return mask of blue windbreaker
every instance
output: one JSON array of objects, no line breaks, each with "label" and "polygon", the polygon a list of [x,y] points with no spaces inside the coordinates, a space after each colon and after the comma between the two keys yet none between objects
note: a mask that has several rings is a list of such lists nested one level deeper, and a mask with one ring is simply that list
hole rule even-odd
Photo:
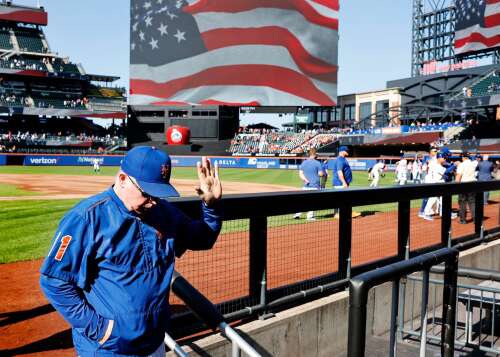
[{"label": "blue windbreaker", "polygon": [[175,256],[179,257],[186,249],[198,250],[211,248],[215,242],[221,227],[219,208],[208,207],[202,203],[202,221],[192,220],[171,204],[163,200],[142,219],[127,209],[111,188],[106,191],[83,201],[67,213],[61,222],[53,240],[52,246],[41,268],[41,287],[50,302],[72,326],[73,342],[79,356],[143,356],[154,352],[162,342],[169,323],[169,287],[174,267]]}]

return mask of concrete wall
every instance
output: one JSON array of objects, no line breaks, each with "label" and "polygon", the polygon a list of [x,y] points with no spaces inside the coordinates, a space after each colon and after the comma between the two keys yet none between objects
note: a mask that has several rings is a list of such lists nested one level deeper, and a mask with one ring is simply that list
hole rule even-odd
[{"label": "concrete wall", "polygon": [[[263,356],[338,356],[346,351],[348,324],[348,292],[342,292],[278,313],[274,317],[264,321],[254,321],[236,328]],[[367,332],[379,335],[385,333],[389,327],[391,303],[391,284],[384,284],[370,291],[368,306]],[[462,253],[459,264],[463,266],[496,270],[500,270],[500,240],[476,247]],[[220,334],[216,334],[199,340],[182,347],[193,356],[231,356],[231,346]],[[419,293],[416,293],[415,305],[419,306]],[[167,356],[174,356],[169,352]]]}]

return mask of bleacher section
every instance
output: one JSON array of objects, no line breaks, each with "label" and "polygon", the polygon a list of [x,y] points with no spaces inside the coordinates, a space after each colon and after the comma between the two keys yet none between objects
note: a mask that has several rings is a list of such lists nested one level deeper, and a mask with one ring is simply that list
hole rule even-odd
[{"label": "bleacher section", "polygon": [[0,59],[0,67],[10,69],[33,70],[42,71],[46,71],[48,70],[44,62],[38,59],[31,59],[23,57],[12,57],[10,58],[4,58]]},{"label": "bleacher section", "polygon": [[261,148],[260,153],[268,155],[269,154],[283,154],[290,153],[292,149],[296,148],[297,146],[301,145],[306,141],[313,137],[314,135],[310,133],[271,133],[265,135],[264,138],[263,144]]},{"label": "bleacher section", "polygon": [[44,47],[42,40],[42,36],[43,36],[42,32],[36,29],[26,28],[16,27],[18,28],[14,28],[15,35],[20,49],[22,51],[29,52],[46,53],[48,49]]},{"label": "bleacher section", "polygon": [[[388,127],[382,128],[374,128],[359,130],[351,130],[344,133],[314,130],[297,133],[290,132],[262,131],[250,131],[236,134],[228,151],[235,155],[301,155],[306,154],[309,149],[314,148],[321,152],[336,152],[338,145],[378,145],[407,144],[443,145],[447,144],[464,130],[464,125],[453,123],[438,124]],[[361,137],[361,140],[354,141],[349,139]],[[448,132],[445,138],[443,132]]]},{"label": "bleacher section", "polygon": [[472,92],[472,96],[484,96],[493,94],[500,93],[500,77],[495,71],[481,80],[477,83],[471,88]]},{"label": "bleacher section", "polygon": [[13,47],[13,43],[12,45],[10,30],[5,28],[0,28],[0,49],[11,50]]},{"label": "bleacher section", "polygon": [[388,145],[395,144],[393,145],[406,144],[430,144],[435,142],[439,140],[441,136],[439,132],[424,132],[422,133],[413,133],[404,135],[400,135],[389,138],[383,138],[380,140],[372,142],[371,144],[382,145]]},{"label": "bleacher section", "polygon": [[291,151],[292,154],[298,154],[307,153],[311,148],[320,149],[326,146],[331,144],[337,140],[338,136],[330,133],[326,133],[320,134],[314,136],[314,137],[292,150]]},{"label": "bleacher section", "polygon": [[53,67],[55,72],[63,72],[70,73],[81,74],[76,64],[70,62],[66,62],[59,58],[56,58],[52,65]]}]

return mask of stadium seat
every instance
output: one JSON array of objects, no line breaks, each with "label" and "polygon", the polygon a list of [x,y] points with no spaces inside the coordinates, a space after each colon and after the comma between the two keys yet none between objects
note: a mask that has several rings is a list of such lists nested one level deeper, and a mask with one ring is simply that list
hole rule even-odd
[{"label": "stadium seat", "polygon": [[47,52],[47,50],[43,44],[42,39],[43,34],[39,31],[34,29],[22,28],[15,28],[14,30],[17,41],[22,52],[23,51],[43,53]]},{"label": "stadium seat", "polygon": [[9,50],[13,48],[13,45],[12,45],[10,33],[8,29],[1,29],[0,32],[0,48]]}]

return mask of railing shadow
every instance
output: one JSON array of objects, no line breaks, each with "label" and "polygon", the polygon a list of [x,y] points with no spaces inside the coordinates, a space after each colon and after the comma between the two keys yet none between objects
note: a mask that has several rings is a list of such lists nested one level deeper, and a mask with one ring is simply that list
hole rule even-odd
[{"label": "railing shadow", "polygon": [[71,332],[71,328],[52,335],[46,338],[33,342],[23,346],[17,347],[12,349],[0,350],[0,356],[13,356],[27,354],[36,354],[36,353],[62,349],[68,349],[73,347],[72,337]]},{"label": "railing shadow", "polygon": [[44,315],[52,312],[56,310],[49,304],[40,306],[27,310],[21,311],[17,311],[2,313],[0,315],[0,327],[6,326],[12,324],[22,321],[37,317],[43,315]]}]

